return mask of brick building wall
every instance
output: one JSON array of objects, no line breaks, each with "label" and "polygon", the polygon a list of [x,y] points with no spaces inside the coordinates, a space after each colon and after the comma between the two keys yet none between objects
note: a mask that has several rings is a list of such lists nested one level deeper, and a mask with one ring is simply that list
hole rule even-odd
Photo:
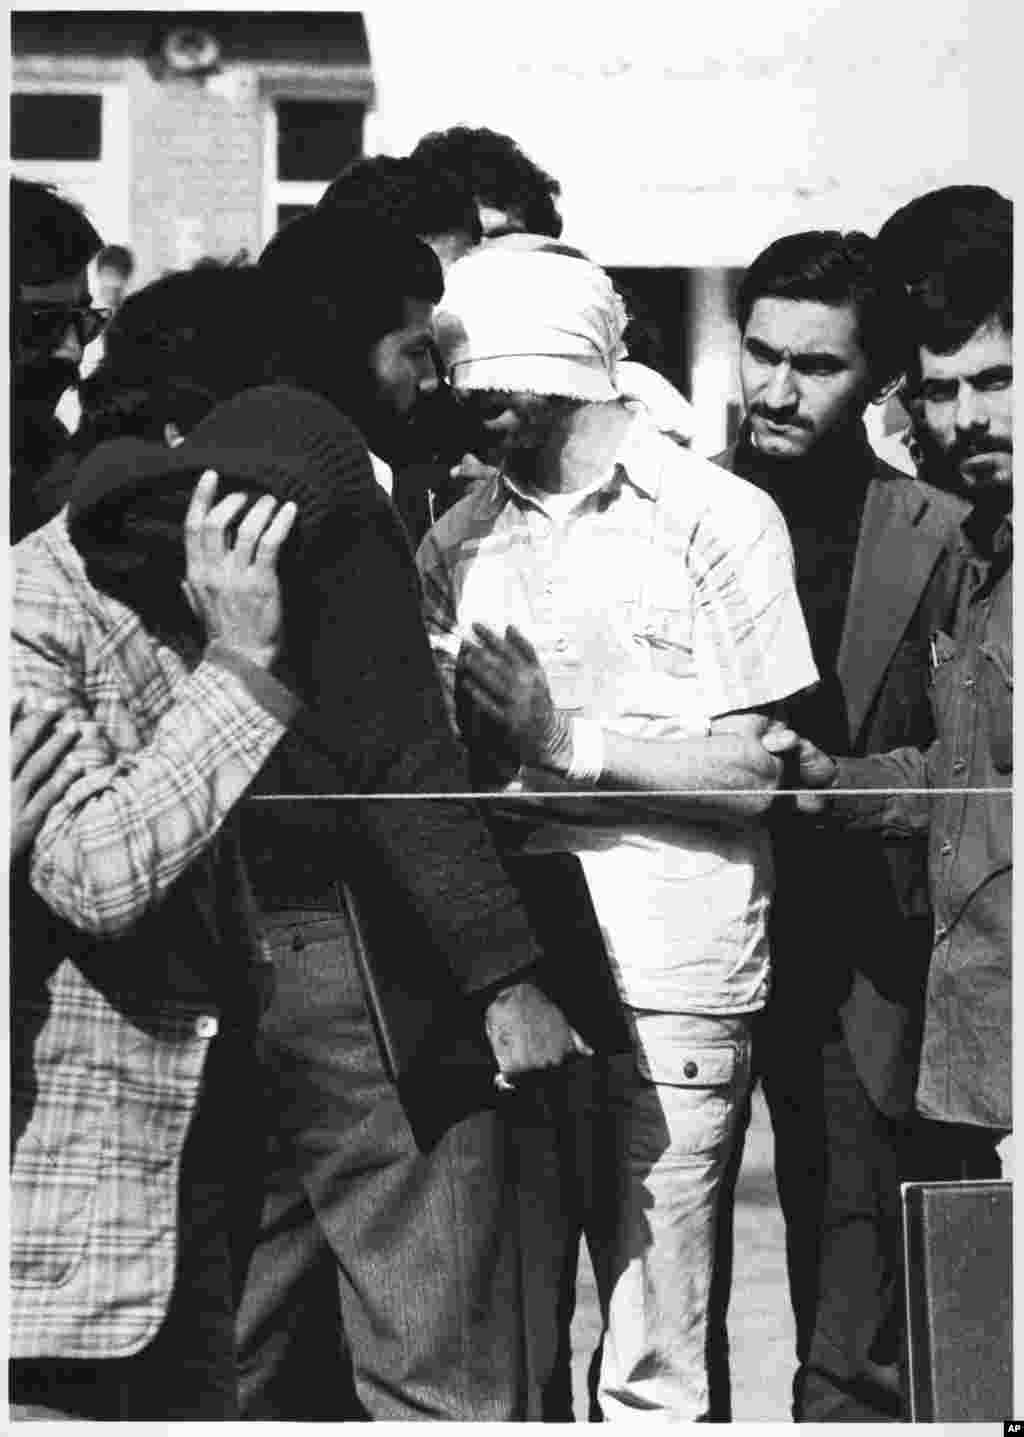
[{"label": "brick building wall", "polygon": [[[324,102],[361,112],[374,96],[364,25],[359,12],[99,11],[86,8],[75,11],[19,11],[12,18],[12,89],[15,96],[102,95],[102,151],[87,162],[59,155],[59,123],[54,125],[55,153],[49,160],[34,147],[31,159],[14,155],[15,173],[53,181],[84,205],[107,242],[127,244],[137,256],[136,285],[207,255],[225,259],[245,250],[254,257],[275,230],[280,204],[313,202],[323,183],[283,193],[278,183],[275,142],[278,100]],[[214,38],[220,62],[212,72],[193,76],[174,73],[160,46],[171,32],[190,27]],[[352,156],[341,153],[336,163],[325,157],[324,182]]]},{"label": "brick building wall", "polygon": [[141,276],[190,264],[203,255],[229,257],[243,248],[255,257],[263,241],[264,143],[265,104],[252,71],[235,72],[229,85],[170,78],[155,82],[143,66],[136,66],[130,78],[133,149],[132,207],[135,221],[133,240]]}]

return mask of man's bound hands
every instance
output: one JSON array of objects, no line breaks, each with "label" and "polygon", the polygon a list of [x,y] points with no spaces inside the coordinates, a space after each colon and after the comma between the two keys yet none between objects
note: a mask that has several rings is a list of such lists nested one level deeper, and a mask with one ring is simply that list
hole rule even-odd
[{"label": "man's bound hands", "polygon": [[572,744],[569,722],[554,704],[546,674],[535,648],[515,626],[507,626],[503,638],[482,623],[473,623],[475,642],[464,644],[459,656],[460,677],[476,704],[515,741],[523,762],[566,771],[571,760]]},{"label": "man's bound hands", "polygon": [[802,791],[798,792],[795,800],[798,811],[816,814],[824,811],[827,801],[821,791],[830,788],[836,779],[836,762],[808,739],[797,734],[785,725],[775,723],[761,737],[761,742],[770,753],[784,759],[797,775]]},{"label": "man's bound hands", "polygon": [[593,1051],[570,1026],[559,1008],[538,988],[530,982],[520,982],[504,990],[488,1005],[485,1016],[486,1031],[504,1086],[517,1076],[559,1066],[565,1060],[575,1055],[592,1056]]}]

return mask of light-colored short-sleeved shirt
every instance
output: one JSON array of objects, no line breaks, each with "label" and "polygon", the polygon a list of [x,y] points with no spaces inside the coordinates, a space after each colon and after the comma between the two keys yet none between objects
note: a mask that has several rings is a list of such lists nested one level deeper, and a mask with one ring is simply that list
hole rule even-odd
[{"label": "light-colored short-sleeved shirt", "polygon": [[[753,486],[670,442],[639,420],[630,427],[608,480],[580,496],[576,505],[519,489],[505,477],[480,486],[446,513],[424,539],[418,555],[428,633],[452,705],[457,654],[476,620],[499,630],[514,623],[536,646],[558,707],[629,736],[674,739],[706,732],[708,718],[778,702],[818,678],[794,584],[792,550],[783,518],[772,500]],[[767,994],[768,958],[765,922],[771,887],[770,851],[763,831],[672,819],[631,824],[547,825],[533,840],[537,848],[568,848],[580,857],[625,1000],[633,1006],[659,1011],[748,1012],[762,1006]]]}]

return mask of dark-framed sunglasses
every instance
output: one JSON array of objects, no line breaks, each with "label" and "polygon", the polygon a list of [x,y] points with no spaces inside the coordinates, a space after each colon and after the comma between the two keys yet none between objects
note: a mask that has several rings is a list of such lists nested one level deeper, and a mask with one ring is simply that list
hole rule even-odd
[{"label": "dark-framed sunglasses", "polygon": [[74,306],[59,304],[37,304],[21,301],[15,305],[15,316],[19,341],[27,347],[39,349],[53,349],[62,342],[69,329],[73,329],[82,349],[98,336],[110,321],[112,310],[88,306]]}]

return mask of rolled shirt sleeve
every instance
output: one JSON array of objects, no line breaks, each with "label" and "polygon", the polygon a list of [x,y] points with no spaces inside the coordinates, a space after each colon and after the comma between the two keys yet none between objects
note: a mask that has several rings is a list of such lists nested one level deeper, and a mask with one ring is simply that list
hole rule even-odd
[{"label": "rolled shirt sleeve", "polygon": [[813,685],[819,678],[796,588],[792,544],[783,518],[773,500],[742,481],[743,489],[729,496],[730,503],[702,513],[687,552],[687,568],[695,589],[694,649],[702,674],[702,686],[708,711],[713,717],[743,709],[754,709],[786,698]]},{"label": "rolled shirt sleeve", "polygon": [[933,804],[927,791],[932,785],[932,764],[935,754],[934,747],[926,751],[906,747],[884,754],[836,759],[835,795],[832,801],[834,815],[848,827],[879,831],[898,836],[911,836],[929,831]]}]

